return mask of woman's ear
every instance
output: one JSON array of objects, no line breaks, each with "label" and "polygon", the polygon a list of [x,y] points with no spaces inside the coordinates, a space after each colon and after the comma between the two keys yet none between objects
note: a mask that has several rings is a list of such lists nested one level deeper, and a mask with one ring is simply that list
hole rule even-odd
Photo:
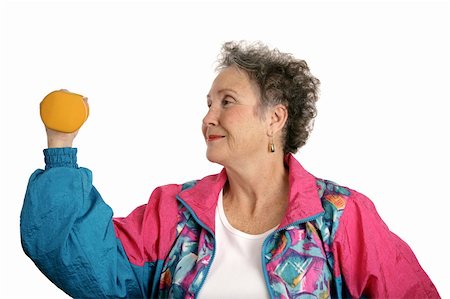
[{"label": "woman's ear", "polygon": [[281,132],[287,120],[288,114],[287,108],[283,105],[281,104],[277,104],[269,109],[270,113],[269,118],[269,123],[268,134],[273,135],[279,133],[277,132]]}]

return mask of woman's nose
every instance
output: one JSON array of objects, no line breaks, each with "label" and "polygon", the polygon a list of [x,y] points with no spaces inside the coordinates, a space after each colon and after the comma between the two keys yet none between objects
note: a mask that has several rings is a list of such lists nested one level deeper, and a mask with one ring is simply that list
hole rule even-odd
[{"label": "woman's nose", "polygon": [[218,123],[218,113],[215,108],[211,107],[210,107],[207,113],[203,119],[203,124],[204,126],[217,125]]}]

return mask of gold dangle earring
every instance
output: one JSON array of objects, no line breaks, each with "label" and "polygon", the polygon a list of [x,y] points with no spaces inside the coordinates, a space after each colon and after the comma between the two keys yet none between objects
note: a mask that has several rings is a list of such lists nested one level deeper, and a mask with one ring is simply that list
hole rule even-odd
[{"label": "gold dangle earring", "polygon": [[271,134],[270,138],[271,136],[271,142],[269,142],[269,144],[268,148],[270,153],[274,153],[275,151],[275,145],[273,140],[273,136]]}]

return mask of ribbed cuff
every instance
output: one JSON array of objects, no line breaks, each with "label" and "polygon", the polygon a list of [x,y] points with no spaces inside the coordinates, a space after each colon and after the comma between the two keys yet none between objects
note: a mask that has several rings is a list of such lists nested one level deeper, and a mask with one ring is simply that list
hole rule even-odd
[{"label": "ribbed cuff", "polygon": [[72,148],[66,147],[64,148],[52,148],[44,149],[43,151],[46,165],[45,170],[56,167],[61,167],[78,168],[77,161],[77,148]]}]

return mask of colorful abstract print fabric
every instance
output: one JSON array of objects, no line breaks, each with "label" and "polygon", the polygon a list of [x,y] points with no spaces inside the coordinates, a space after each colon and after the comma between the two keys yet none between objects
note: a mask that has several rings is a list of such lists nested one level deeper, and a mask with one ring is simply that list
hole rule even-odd
[{"label": "colorful abstract print fabric", "polygon": [[305,221],[300,220],[277,232],[268,240],[264,250],[264,259],[269,276],[270,286],[273,291],[273,297],[278,298],[329,298],[331,293],[331,284],[333,280],[333,257],[331,253],[331,243],[336,231],[339,219],[342,214],[347,198],[350,194],[349,190],[331,182],[318,180],[319,192],[325,212]]},{"label": "colorful abstract print fabric", "polygon": [[196,221],[190,212],[184,206],[180,205],[179,215],[181,219],[177,227],[177,238],[164,264],[160,282],[160,292],[159,297],[166,298],[195,298],[203,283],[209,268],[208,266],[213,256],[214,250],[214,242],[212,234],[201,227]]}]

